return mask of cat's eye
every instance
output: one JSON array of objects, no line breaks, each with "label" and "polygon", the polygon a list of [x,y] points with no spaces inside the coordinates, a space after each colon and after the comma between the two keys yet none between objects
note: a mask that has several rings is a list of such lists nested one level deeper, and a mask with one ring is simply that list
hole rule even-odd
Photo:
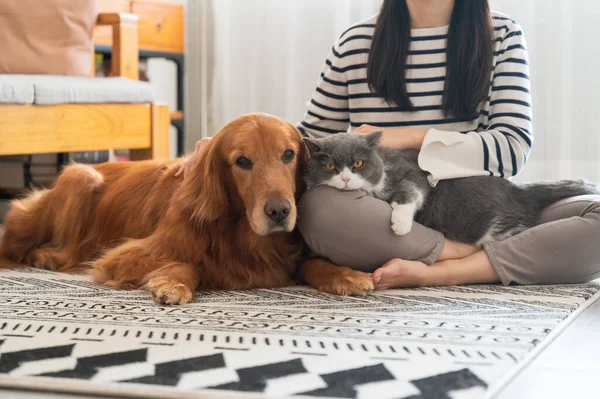
[{"label": "cat's eye", "polygon": [[253,165],[251,161],[247,158],[243,156],[241,156],[236,159],[235,164],[239,167],[243,169],[251,169]]},{"label": "cat's eye", "polygon": [[293,160],[295,155],[294,151],[290,150],[286,150],[283,154],[282,156],[282,160],[284,163],[288,163],[292,161]]},{"label": "cat's eye", "polygon": [[332,171],[335,170],[335,166],[332,164],[328,164],[330,163],[326,164],[325,163],[325,167],[328,171]]},{"label": "cat's eye", "polygon": [[353,167],[356,169],[358,169],[362,167],[363,165],[363,161],[361,160],[357,160],[359,161],[354,162]]}]

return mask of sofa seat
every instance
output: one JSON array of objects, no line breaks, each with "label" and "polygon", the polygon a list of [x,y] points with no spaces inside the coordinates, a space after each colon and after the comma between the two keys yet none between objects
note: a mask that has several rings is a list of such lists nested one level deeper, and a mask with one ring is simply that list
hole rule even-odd
[{"label": "sofa seat", "polygon": [[43,75],[0,75],[0,104],[27,104],[50,105],[80,103],[85,104],[104,103],[149,103],[156,99],[154,86],[149,83],[116,77],[103,78]]}]

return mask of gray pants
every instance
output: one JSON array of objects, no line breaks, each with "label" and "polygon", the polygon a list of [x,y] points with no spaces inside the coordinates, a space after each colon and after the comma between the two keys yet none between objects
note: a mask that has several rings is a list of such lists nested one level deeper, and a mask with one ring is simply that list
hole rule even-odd
[{"label": "gray pants", "polygon": [[[329,259],[336,264],[370,272],[392,259],[419,260],[428,264],[434,263],[443,248],[444,238],[441,233],[415,223],[410,233],[404,236],[396,236],[391,229],[391,208],[387,203],[357,191],[342,191],[322,186],[309,191],[300,199],[298,224],[300,231],[309,247],[317,254]],[[539,225],[504,241],[485,244],[484,249],[503,284],[543,284],[584,282],[600,277],[600,196],[583,196],[566,199],[550,206],[542,213]]]}]

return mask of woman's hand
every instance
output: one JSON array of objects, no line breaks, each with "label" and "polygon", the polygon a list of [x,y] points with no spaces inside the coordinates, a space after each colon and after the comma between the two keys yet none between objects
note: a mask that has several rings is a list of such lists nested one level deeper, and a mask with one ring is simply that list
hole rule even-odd
[{"label": "woman's hand", "polygon": [[201,158],[204,148],[207,146],[211,139],[211,137],[205,137],[196,142],[195,147],[194,153],[186,159],[180,167],[180,169],[176,172],[175,176],[177,177],[181,175],[186,176],[189,172],[192,169],[196,166]]},{"label": "woman's hand", "polygon": [[409,128],[383,128],[364,124],[351,132],[353,133],[366,134],[378,131],[383,131],[382,137],[380,142],[380,146],[384,147],[400,149],[420,149],[423,143],[425,137],[426,131],[421,129]]}]

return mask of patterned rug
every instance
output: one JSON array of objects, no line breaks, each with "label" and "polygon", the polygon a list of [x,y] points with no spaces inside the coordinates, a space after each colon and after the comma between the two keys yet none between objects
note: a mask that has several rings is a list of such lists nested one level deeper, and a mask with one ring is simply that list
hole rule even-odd
[{"label": "patterned rug", "polygon": [[0,386],[136,397],[185,398],[236,396],[278,397],[292,395],[311,397],[444,399],[448,398],[479,398],[491,395],[533,355],[598,296],[600,286],[596,284],[506,287],[491,285],[439,288],[391,290],[360,298],[343,298],[319,293],[304,287],[269,290],[199,293],[194,303],[177,307],[160,306],[152,303],[149,295],[141,291],[117,291],[92,284],[86,278],[31,269],[0,271]]}]

